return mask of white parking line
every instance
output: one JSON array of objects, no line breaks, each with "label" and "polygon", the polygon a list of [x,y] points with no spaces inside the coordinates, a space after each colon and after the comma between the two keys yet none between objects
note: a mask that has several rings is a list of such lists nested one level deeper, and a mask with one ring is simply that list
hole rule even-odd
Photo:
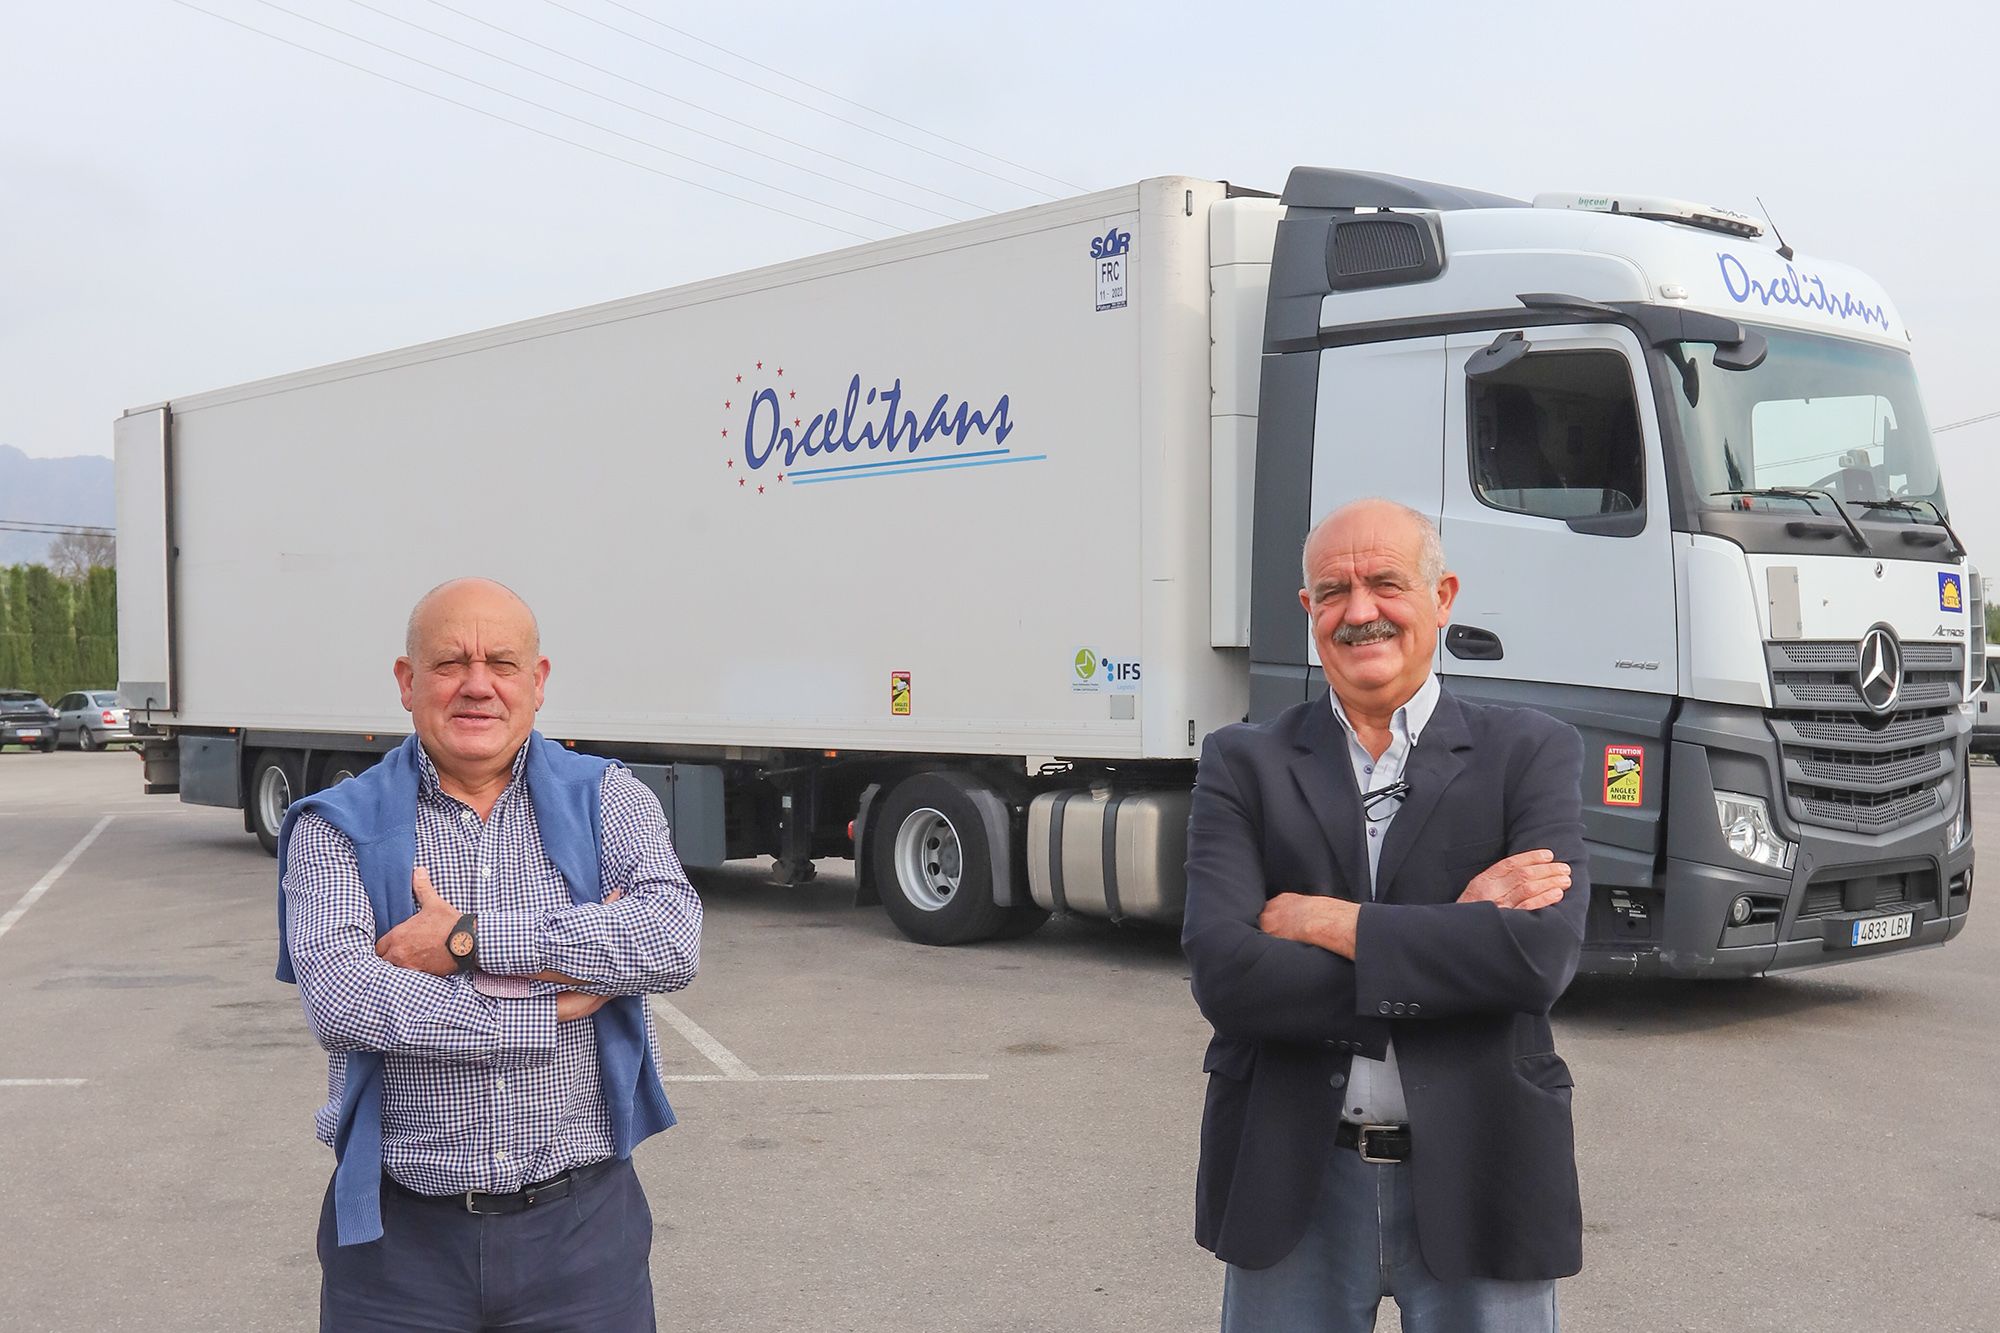
[{"label": "white parking line", "polygon": [[716,1081],[755,1081],[759,1076],[712,1036],[665,998],[656,995],[652,1001],[655,1010],[665,1019],[704,1056],[721,1071]]},{"label": "white parking line", "polygon": [[0,916],[0,937],[4,935],[67,870],[96,839],[116,816],[107,814],[48,872],[25,892],[22,898],[4,916]]},{"label": "white parking line", "polygon": [[797,1074],[753,1075],[748,1079],[717,1074],[663,1075],[660,1081],[670,1083],[695,1083],[757,1081],[764,1082],[934,1082],[987,1081],[991,1077],[987,1074],[886,1073],[864,1074]]},{"label": "white parking line", "polygon": [[71,1087],[85,1085],[89,1080],[82,1078],[0,1078],[0,1087]]},{"label": "white parking line", "polygon": [[782,1082],[834,1083],[839,1082],[954,1082],[987,1081],[990,1075],[982,1073],[957,1074],[909,1073],[808,1074],[759,1075],[752,1070],[703,1028],[663,997],[653,996],[653,1008],[721,1072],[716,1074],[668,1074],[660,1076],[663,1083]]}]

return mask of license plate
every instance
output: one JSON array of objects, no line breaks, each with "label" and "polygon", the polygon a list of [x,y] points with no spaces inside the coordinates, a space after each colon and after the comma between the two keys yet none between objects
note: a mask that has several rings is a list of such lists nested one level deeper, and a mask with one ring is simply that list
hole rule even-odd
[{"label": "license plate", "polygon": [[41,729],[29,729],[25,728],[18,731],[19,739],[26,741],[39,739],[42,735]]},{"label": "license plate", "polygon": [[1851,947],[1859,947],[1895,941],[1909,938],[1912,933],[1914,913],[1906,912],[1900,914],[1863,919],[1854,922],[1852,928]]}]

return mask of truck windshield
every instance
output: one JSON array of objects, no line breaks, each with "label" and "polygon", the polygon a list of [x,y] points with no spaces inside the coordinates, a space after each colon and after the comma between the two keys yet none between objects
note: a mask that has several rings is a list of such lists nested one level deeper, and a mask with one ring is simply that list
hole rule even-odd
[{"label": "truck windshield", "polygon": [[1715,367],[1713,346],[1684,342],[1666,353],[1677,374],[1668,376],[1699,506],[1740,510],[1828,511],[1822,497],[1742,494],[1784,488],[1829,491],[1845,503],[1862,507],[1857,517],[1896,522],[1933,522],[1923,503],[1946,504],[1931,438],[1910,356],[1893,349],[1764,326],[1770,352],[1757,368],[1743,372]]}]

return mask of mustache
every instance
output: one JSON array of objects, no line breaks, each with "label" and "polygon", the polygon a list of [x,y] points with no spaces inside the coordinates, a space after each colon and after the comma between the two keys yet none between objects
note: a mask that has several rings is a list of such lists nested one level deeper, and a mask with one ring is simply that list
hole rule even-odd
[{"label": "mustache", "polygon": [[1343,623],[1333,632],[1332,639],[1336,644],[1354,646],[1380,642],[1395,637],[1399,631],[1395,623],[1387,618],[1378,619],[1360,624]]}]

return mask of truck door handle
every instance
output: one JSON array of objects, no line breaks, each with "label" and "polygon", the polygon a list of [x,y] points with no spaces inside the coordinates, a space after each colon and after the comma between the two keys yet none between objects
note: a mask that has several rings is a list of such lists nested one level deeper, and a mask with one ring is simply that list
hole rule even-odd
[{"label": "truck door handle", "polygon": [[1489,661],[1501,660],[1504,656],[1503,645],[1498,635],[1486,630],[1457,625],[1453,625],[1446,631],[1445,647],[1452,655],[1461,659]]}]

